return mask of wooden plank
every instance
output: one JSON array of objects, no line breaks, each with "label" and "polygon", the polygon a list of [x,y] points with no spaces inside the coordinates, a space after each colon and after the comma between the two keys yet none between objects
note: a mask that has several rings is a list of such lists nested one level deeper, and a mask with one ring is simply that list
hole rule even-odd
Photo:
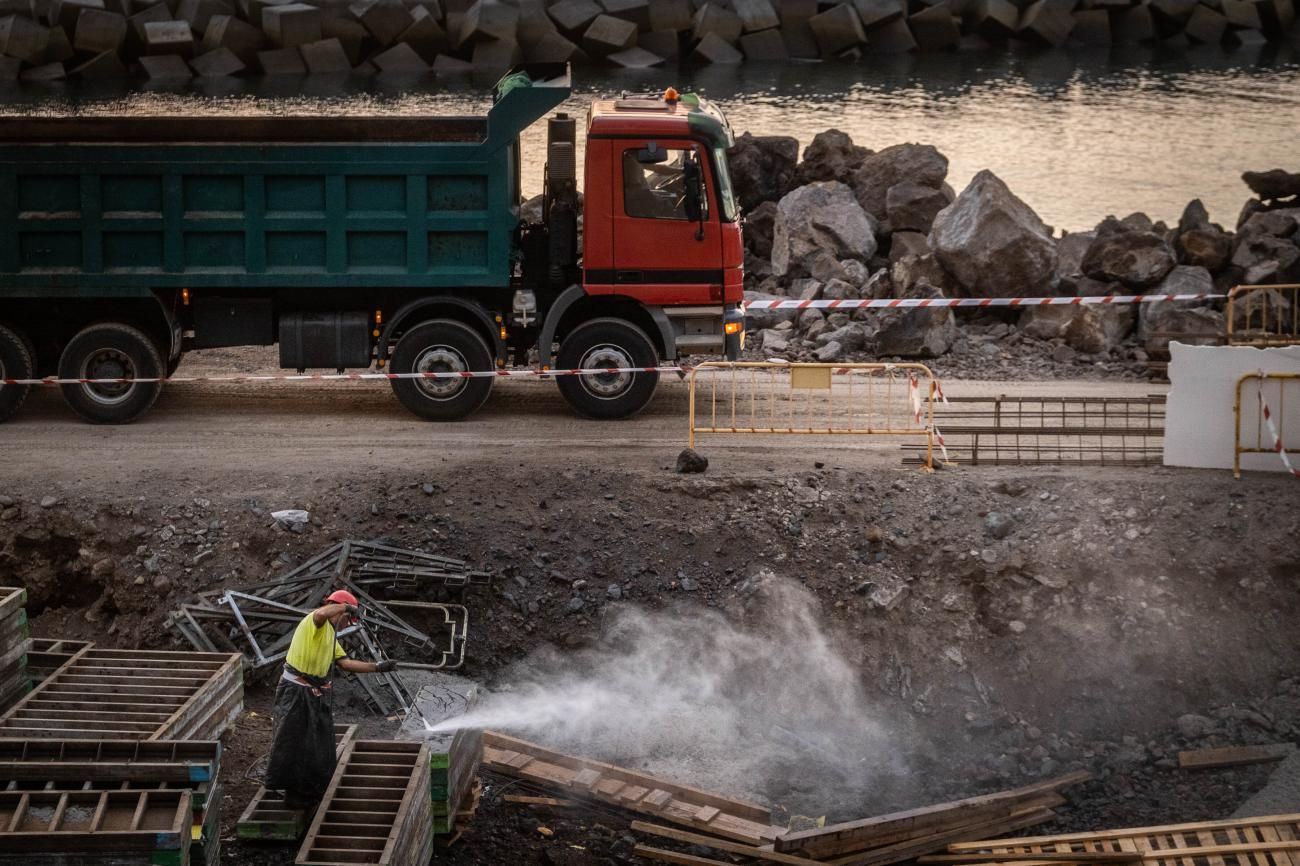
[{"label": "wooden plank", "polygon": [[[1035,808],[1009,818],[1000,818],[955,828],[917,838],[909,839],[829,861],[834,866],[883,866],[912,859],[923,854],[939,851],[954,841],[968,839],[972,836],[996,835],[1051,821],[1056,816],[1051,808]],[[1065,799],[1058,797],[1062,804]]]},{"label": "wooden plank", "polygon": [[[1149,855],[1130,852],[1035,852],[1024,854],[1025,858],[1041,862],[1101,863],[1128,863],[1143,859]],[[994,862],[1003,862],[1017,859],[1009,852],[971,852],[959,854],[926,855],[918,858],[918,862],[924,864],[981,863]],[[1154,855],[1158,853],[1158,858],[1163,859],[1169,852],[1147,852]]]},{"label": "wooden plank", "polygon": [[679,866],[732,866],[727,862],[689,855],[642,845],[637,845],[634,849],[633,853],[638,856],[664,863],[675,864]]},{"label": "wooden plank", "polygon": [[717,850],[756,858],[769,862],[794,866],[812,866],[820,862],[806,858],[765,850],[760,847],[731,842],[712,837],[639,821],[634,821],[631,825],[631,830]]},{"label": "wooden plank", "polygon": [[507,795],[502,799],[507,803],[522,805],[567,808],[577,806],[579,802],[572,800],[544,797],[520,795]]},{"label": "wooden plank", "polygon": [[1283,814],[1243,819],[1228,819],[1206,822],[1196,822],[1135,828],[1122,828],[1080,833],[954,843],[948,846],[949,852],[1008,849],[1033,845],[1144,837],[1183,832],[1211,831],[1221,829],[1300,824],[1300,814]]},{"label": "wooden plank", "polygon": [[1249,765],[1282,760],[1295,751],[1295,745],[1287,743],[1252,746],[1240,746],[1183,751],[1179,752],[1178,759],[1179,767],[1183,769],[1203,769]]}]

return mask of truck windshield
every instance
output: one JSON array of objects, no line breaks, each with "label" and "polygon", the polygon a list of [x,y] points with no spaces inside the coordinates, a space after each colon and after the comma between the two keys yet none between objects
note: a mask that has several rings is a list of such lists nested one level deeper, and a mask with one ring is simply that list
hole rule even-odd
[{"label": "truck windshield", "polygon": [[738,208],[736,204],[727,161],[727,154],[725,149],[720,147],[714,147],[714,160],[715,172],[717,179],[720,214],[721,220],[725,222],[735,222],[738,217]]}]

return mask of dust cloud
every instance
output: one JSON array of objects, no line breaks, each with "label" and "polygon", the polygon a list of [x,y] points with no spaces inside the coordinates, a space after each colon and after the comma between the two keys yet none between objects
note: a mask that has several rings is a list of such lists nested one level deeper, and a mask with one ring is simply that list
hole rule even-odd
[{"label": "dust cloud", "polygon": [[859,815],[864,803],[909,786],[902,756],[904,737],[889,728],[868,698],[857,669],[836,648],[811,594],[795,583],[770,577],[753,587],[740,622],[705,607],[652,612],[626,607],[612,619],[595,645],[573,653],[549,648],[532,654],[502,679],[507,685],[485,696],[471,712],[431,727],[434,732],[469,727],[501,730],[563,750],[628,766],[715,791],[754,798],[809,816],[838,812]]}]

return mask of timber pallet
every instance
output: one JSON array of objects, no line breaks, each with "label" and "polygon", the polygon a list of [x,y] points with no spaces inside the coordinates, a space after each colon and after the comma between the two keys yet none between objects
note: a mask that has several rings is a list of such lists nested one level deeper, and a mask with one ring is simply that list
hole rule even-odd
[{"label": "timber pallet", "polygon": [[[289,809],[281,793],[269,791],[262,785],[258,790],[237,822],[237,835],[245,841],[294,842],[300,839],[310,817],[304,809]],[[334,729],[337,759],[341,759],[346,748],[355,738],[358,726],[335,724]]]},{"label": "timber pallet", "polygon": [[554,751],[534,743],[485,730],[483,765],[487,769],[565,791],[568,795],[595,800],[753,846],[760,846],[774,841],[783,829],[772,825],[769,810],[757,804],[732,799],[631,770]]},{"label": "timber pallet", "polygon": [[27,866],[63,864],[118,866],[189,866],[193,816],[189,790],[170,791],[44,792],[0,792],[0,863]]},{"label": "timber pallet", "polygon": [[15,783],[40,783],[67,784],[96,783],[110,784],[133,783],[184,786],[217,780],[222,746],[216,741],[112,741],[37,739],[0,741],[0,786]]},{"label": "timber pallet", "polygon": [[238,654],[120,650],[87,647],[0,717],[0,738],[48,737],[62,739],[215,740],[237,716],[243,706],[242,659]]},{"label": "timber pallet", "polygon": [[1085,770],[1068,775],[1016,789],[803,831],[783,833],[773,844],[773,851],[831,863],[835,866],[880,866],[912,859],[931,852],[943,850],[945,845],[962,840],[1008,832],[1049,821],[1054,817],[1053,808],[1065,802],[1059,791],[1092,778]]},{"label": "timber pallet", "polygon": [[373,866],[427,866],[432,856],[433,842],[429,785],[429,747],[423,743],[396,741],[353,741],[346,749],[294,862],[299,866],[333,866],[337,864],[369,864]]},{"label": "timber pallet", "polygon": [[1253,818],[1100,831],[1095,832],[956,843],[948,846],[948,856],[923,858],[921,862],[986,864],[992,862],[1022,865],[1096,862],[1105,857],[1110,862],[1127,862],[1149,866],[1288,866],[1300,862],[1300,813]]},{"label": "timber pallet", "polygon": [[431,804],[435,834],[450,834],[456,832],[455,826],[458,813],[465,810],[472,799],[483,755],[483,743],[481,731],[470,729],[459,729],[451,740],[447,752],[431,751],[430,766],[430,780]]},{"label": "timber pallet", "polygon": [[[435,848],[446,849],[454,845],[469,827],[476,813],[481,801],[482,787],[481,781],[476,779],[468,795],[468,799],[452,814],[448,831],[439,835],[435,835],[434,842]],[[437,825],[435,819],[435,834]]]}]

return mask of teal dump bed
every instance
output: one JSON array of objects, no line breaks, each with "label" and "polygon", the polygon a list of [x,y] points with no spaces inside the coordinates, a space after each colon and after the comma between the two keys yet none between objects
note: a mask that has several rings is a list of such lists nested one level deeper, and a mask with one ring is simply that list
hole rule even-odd
[{"label": "teal dump bed", "polygon": [[501,87],[487,118],[336,117],[294,118],[109,118],[9,119],[0,122],[0,272],[0,297],[129,296],[160,288],[241,288],[493,287],[508,285],[519,194],[519,133],[569,96],[568,73],[522,86]]}]

